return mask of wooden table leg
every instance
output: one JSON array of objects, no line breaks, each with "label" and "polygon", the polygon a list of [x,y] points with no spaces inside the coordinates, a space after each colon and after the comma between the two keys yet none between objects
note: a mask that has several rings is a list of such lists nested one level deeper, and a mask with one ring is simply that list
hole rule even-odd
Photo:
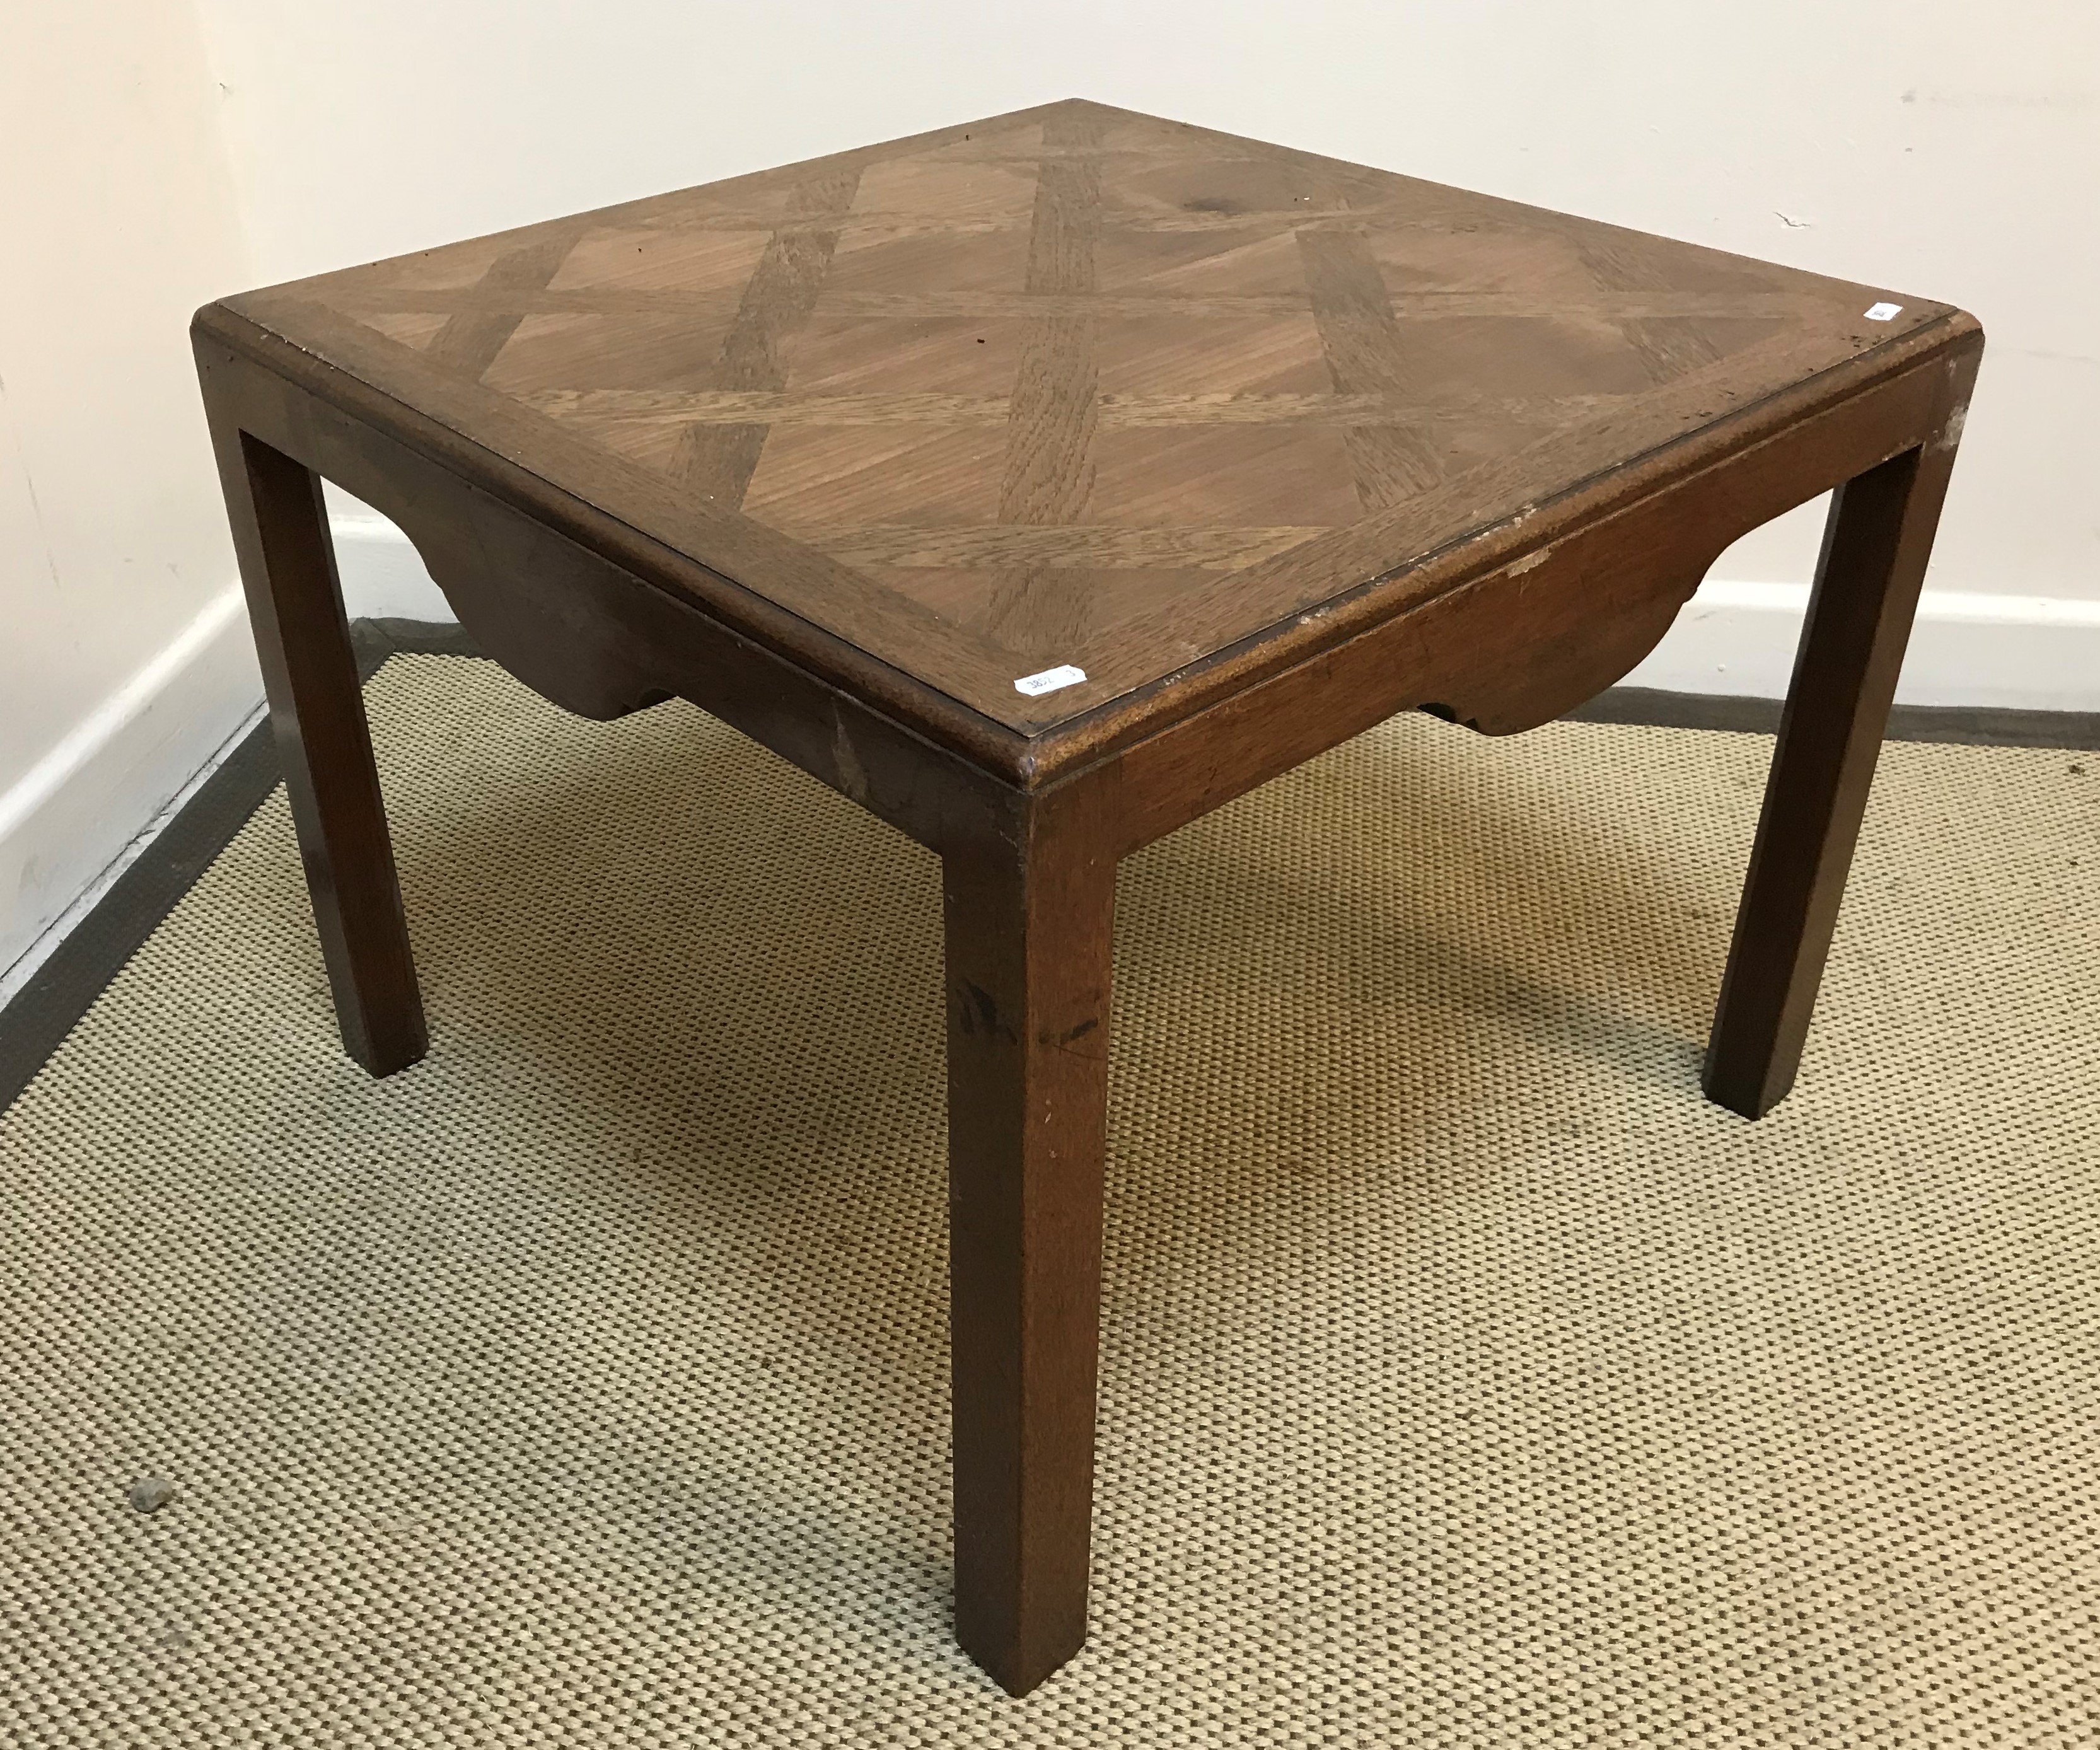
[{"label": "wooden table leg", "polygon": [[372,1073],[382,1076],[419,1060],[428,1040],[364,707],[318,478],[302,465],[241,431],[215,412],[213,424],[220,473],[278,747],[344,1046]]},{"label": "wooden table leg", "polygon": [[948,855],[944,893],[949,1052],[950,1192],[956,1634],[962,1646],[1011,1694],[1023,1695],[1073,1655],[1086,1637],[1115,857],[1065,811],[1036,809],[1015,850]]},{"label": "wooden table leg", "polygon": [[1893,458],[1841,487],[1833,502],[1705,1064],[1704,1087],[1708,1097],[1747,1117],[1759,1117],[1786,1095],[1794,1079],[1873,774],[1952,462],[1974,355],[1951,385],[1947,423],[1923,446]]}]

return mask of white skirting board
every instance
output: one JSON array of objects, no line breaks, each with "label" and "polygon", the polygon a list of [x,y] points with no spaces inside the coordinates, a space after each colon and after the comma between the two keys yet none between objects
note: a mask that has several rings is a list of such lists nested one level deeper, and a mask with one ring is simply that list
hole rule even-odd
[{"label": "white skirting board", "polygon": [[[2100,600],[1927,591],[1922,602],[1897,696],[1905,703],[2084,712],[2100,711]],[[1709,580],[1661,643],[1624,683],[1674,691],[1779,698],[1785,694],[1808,594],[1808,585]],[[450,622],[455,616],[404,536],[391,522],[348,499],[332,497],[333,533],[351,615]]]},{"label": "white skirting board", "polygon": [[[0,1002],[4,1002],[150,836],[173,803],[201,780],[260,709],[260,681],[237,587],[229,586],[168,646],[0,798],[0,894],[15,895],[0,925]],[[1898,694],[1905,703],[2100,712],[2100,600],[1926,592]],[[1780,697],[1786,687],[1807,596],[1807,585],[1713,580],[1702,587],[1662,643],[1626,681],[1672,691]],[[449,622],[455,617],[404,535],[377,513],[331,491],[332,523],[350,615]]]},{"label": "white skirting board", "polygon": [[[1927,591],[1922,598],[1899,685],[1898,699],[1904,703],[2088,712],[2100,711],[2100,600]],[[1808,585],[1708,580],[1661,642],[1623,683],[1673,691],[1778,698],[1786,692],[1809,594]]]},{"label": "white skirting board", "polygon": [[260,715],[262,685],[240,588],[231,584],[200,611],[179,633],[0,796],[0,894],[7,897],[0,923],[0,1001],[5,1000],[150,839],[174,806]]},{"label": "white skirting board", "polygon": [[398,526],[331,485],[324,487],[347,612],[351,618],[398,619],[438,623],[456,623],[457,618],[443,594],[429,575],[415,547]]}]

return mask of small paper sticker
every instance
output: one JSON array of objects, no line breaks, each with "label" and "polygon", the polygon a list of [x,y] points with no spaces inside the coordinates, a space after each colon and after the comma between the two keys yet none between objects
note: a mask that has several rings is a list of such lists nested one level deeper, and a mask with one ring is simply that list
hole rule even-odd
[{"label": "small paper sticker", "polygon": [[1086,681],[1088,677],[1083,670],[1075,666],[1066,664],[1018,678],[1013,683],[1017,691],[1030,696],[1038,696]]},{"label": "small paper sticker", "polygon": [[1874,304],[1865,311],[1866,320],[1879,322],[1889,321],[1900,313],[1903,306],[1894,302],[1881,302]]}]

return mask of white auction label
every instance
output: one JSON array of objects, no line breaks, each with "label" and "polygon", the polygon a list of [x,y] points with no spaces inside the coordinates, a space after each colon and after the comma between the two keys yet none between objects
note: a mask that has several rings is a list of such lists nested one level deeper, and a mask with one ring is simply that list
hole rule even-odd
[{"label": "white auction label", "polygon": [[1086,681],[1088,677],[1083,670],[1068,663],[1018,678],[1013,683],[1017,691],[1030,696],[1038,696]]},{"label": "white auction label", "polygon": [[1894,302],[1881,302],[1874,304],[1865,311],[1866,320],[1880,322],[1891,320],[1899,313],[1903,306]]}]

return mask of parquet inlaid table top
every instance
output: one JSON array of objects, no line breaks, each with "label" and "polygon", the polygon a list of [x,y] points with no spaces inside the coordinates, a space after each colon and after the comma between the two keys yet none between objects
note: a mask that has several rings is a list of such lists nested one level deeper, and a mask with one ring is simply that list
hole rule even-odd
[{"label": "parquet inlaid table top", "polygon": [[315,478],[332,478],[399,520],[483,646],[550,699],[596,716],[687,695],[931,846],[945,859],[949,971],[958,1636],[1017,1692],[1052,1671],[1083,1638],[1110,925],[1119,857],[1401,708],[1425,707],[1494,733],[1547,721],[1611,683],[1652,648],[1718,553],[1758,522],[1839,487],[1708,1060],[1708,1092],[1754,1117],[1790,1086],[1982,342],[1974,320],[1946,306],[1089,103],[1070,101],[245,293],[199,312],[196,348],[346,1045],[377,1073],[415,1060],[427,1043]]}]

